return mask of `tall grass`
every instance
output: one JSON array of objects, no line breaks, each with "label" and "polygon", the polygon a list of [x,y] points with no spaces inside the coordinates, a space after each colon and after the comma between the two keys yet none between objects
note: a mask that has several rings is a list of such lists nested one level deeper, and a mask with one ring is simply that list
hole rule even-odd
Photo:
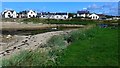
[{"label": "tall grass", "polygon": [[34,51],[27,51],[29,50],[22,51],[18,54],[14,55],[8,59],[2,59],[2,66],[51,66],[56,65],[57,61],[56,63],[56,58],[59,56],[62,51],[62,50],[66,48],[66,46],[64,45],[66,45],[64,41],[64,37],[62,36],[53,36],[48,42],[48,43],[43,46],[45,47],[40,47],[38,48]]}]

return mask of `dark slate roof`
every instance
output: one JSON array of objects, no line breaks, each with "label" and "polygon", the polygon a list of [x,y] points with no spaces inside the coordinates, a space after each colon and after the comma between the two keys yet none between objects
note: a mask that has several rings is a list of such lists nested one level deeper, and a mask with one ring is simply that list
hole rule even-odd
[{"label": "dark slate roof", "polygon": [[15,11],[13,10],[6,10],[5,9],[4,14],[9,11],[13,13]]},{"label": "dark slate roof", "polygon": [[67,13],[56,13],[56,15],[67,15]]},{"label": "dark slate roof", "polygon": [[46,12],[41,12],[43,16],[44,15],[48,15],[48,13]]},{"label": "dark slate roof", "polygon": [[41,15],[41,13],[37,13],[37,15]]},{"label": "dark slate roof", "polygon": [[45,12],[41,12],[43,16],[44,15],[67,15],[67,13],[57,13]]},{"label": "dark slate roof", "polygon": [[18,13],[20,14],[26,14],[30,11],[22,11],[20,12]]},{"label": "dark slate roof", "polygon": [[103,14],[96,14],[99,16],[106,16]]},{"label": "dark slate roof", "polygon": [[89,14],[90,12],[86,10],[87,11],[77,11],[78,14]]}]

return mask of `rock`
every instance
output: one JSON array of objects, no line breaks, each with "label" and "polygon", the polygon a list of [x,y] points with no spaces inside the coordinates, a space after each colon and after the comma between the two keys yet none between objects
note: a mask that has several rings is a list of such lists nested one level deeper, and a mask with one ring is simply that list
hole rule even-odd
[{"label": "rock", "polygon": [[8,39],[12,37],[11,35],[7,35],[6,39],[7,38]]}]

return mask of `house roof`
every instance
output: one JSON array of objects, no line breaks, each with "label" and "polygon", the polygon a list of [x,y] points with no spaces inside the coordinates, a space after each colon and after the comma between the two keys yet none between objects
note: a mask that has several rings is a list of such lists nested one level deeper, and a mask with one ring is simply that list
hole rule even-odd
[{"label": "house roof", "polygon": [[25,11],[27,10],[19,12],[19,14],[26,14],[30,11]]},{"label": "house roof", "polygon": [[99,16],[106,16],[103,14],[96,14]]},{"label": "house roof", "polygon": [[67,15],[67,13],[56,13],[56,15]]},{"label": "house roof", "polygon": [[57,13],[45,12],[41,12],[43,16],[44,15],[67,15],[67,13]]},{"label": "house roof", "polygon": [[78,14],[89,14],[90,12],[86,10],[84,11],[77,11]]},{"label": "house roof", "polygon": [[4,10],[2,14],[4,14],[9,11],[13,13],[15,11],[13,10]]},{"label": "house roof", "polygon": [[[19,12],[19,14],[26,14],[31,10],[27,10]],[[33,12],[35,12],[34,10]]]}]

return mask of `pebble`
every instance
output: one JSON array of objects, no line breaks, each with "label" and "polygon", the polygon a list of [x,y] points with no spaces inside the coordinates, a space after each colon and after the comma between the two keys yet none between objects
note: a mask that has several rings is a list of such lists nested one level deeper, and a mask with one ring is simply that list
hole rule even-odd
[{"label": "pebble", "polygon": [[19,49],[20,49],[20,47],[16,48]]},{"label": "pebble", "polygon": [[16,47],[13,47],[13,49],[16,49]]}]

